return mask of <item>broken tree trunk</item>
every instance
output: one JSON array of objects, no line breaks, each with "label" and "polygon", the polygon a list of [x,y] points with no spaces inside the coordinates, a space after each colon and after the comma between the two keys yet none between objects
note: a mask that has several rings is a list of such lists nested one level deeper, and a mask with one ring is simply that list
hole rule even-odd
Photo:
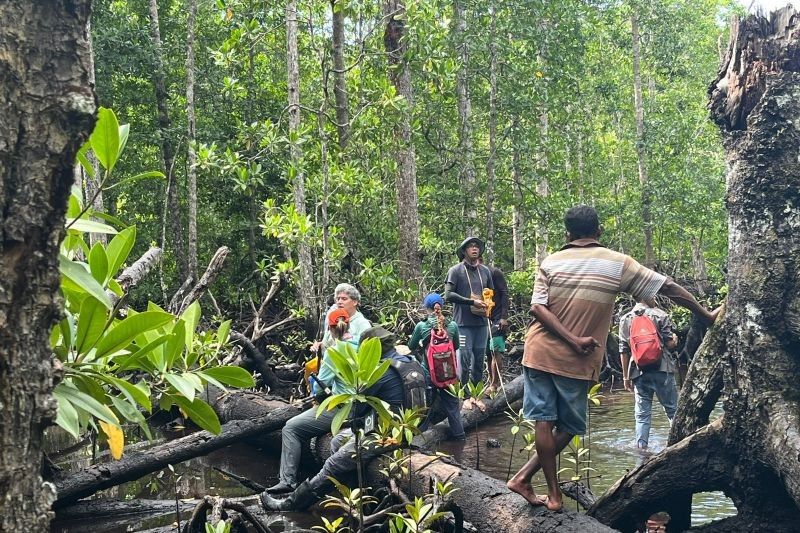
[{"label": "broken tree trunk", "polygon": [[[710,89],[711,117],[722,130],[728,166],[726,199],[729,216],[729,293],[725,318],[711,330],[725,335],[724,349],[716,354],[720,370],[691,373],[681,400],[682,413],[672,437],[686,437],[624,477],[598,501],[589,514],[614,527],[629,531],[640,525],[646,517],[670,504],[670,529],[681,530],[690,527],[690,495],[711,490],[723,490],[736,506],[738,515],[709,527],[716,530],[762,530],[767,523],[770,531],[796,531],[800,516],[800,397],[796,391],[800,375],[797,355],[800,351],[800,191],[800,161],[797,156],[800,134],[800,20],[793,7],[785,7],[766,18],[758,15],[733,23],[730,44],[717,78]],[[720,373],[724,417],[694,432],[686,432],[704,419],[719,390],[716,374]],[[711,354],[705,353],[697,364],[708,365]]]},{"label": "broken tree trunk", "polygon": [[149,449],[126,455],[119,461],[95,465],[71,474],[68,477],[55,482],[58,495],[53,508],[62,507],[104,489],[137,479],[167,466],[200,456],[248,437],[277,430],[283,427],[288,420],[302,411],[297,407],[286,405],[263,416],[246,420],[234,420],[223,424],[221,433],[215,436],[204,430]]}]

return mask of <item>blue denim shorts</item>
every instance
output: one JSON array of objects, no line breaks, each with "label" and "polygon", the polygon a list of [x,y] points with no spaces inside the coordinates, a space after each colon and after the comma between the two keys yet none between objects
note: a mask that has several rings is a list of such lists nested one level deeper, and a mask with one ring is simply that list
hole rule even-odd
[{"label": "blue denim shorts", "polygon": [[525,418],[529,420],[542,421],[554,421],[557,428],[572,435],[582,435],[586,432],[587,400],[589,381],[561,376],[523,366],[524,386],[523,410]]}]

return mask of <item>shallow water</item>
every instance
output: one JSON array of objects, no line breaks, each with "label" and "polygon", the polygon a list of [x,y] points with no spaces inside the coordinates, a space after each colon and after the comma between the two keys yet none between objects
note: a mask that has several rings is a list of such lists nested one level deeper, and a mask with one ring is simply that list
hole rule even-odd
[{"label": "shallow water", "polygon": [[[252,495],[252,491],[234,479],[218,471],[214,467],[268,486],[277,482],[278,459],[274,453],[260,450],[245,444],[237,444],[176,466],[174,473],[167,469],[138,481],[124,484],[100,493],[98,497],[121,499],[175,499],[176,491],[179,498],[201,498],[206,495],[233,497]],[[599,496],[622,475],[648,457],[634,447],[633,395],[624,391],[605,393],[600,406],[592,406],[589,420],[590,434],[587,446],[590,450],[590,466],[596,470],[588,481],[593,492]],[[518,432],[512,457],[511,421],[506,417],[500,416],[478,427],[476,447],[476,431],[469,432],[466,443],[442,443],[440,449],[451,454],[464,466],[475,467],[496,478],[505,480],[510,469],[512,475],[527,460],[528,454],[521,449],[526,445],[522,436],[526,429]],[[95,531],[138,531],[175,522],[175,513],[144,519],[118,517],[94,518],[90,521],[55,522],[51,530],[59,532],[83,532],[90,528]],[[736,509],[722,493],[706,493],[694,496],[692,523],[697,525],[734,514]],[[274,516],[273,531],[292,531],[321,523],[318,514],[299,513]],[[654,413],[650,438],[651,454],[660,451],[667,443],[668,421],[660,405],[654,402]],[[534,479],[534,485],[542,491],[545,479],[539,473]],[[485,442],[491,438],[500,440],[500,448],[489,448]],[[571,506],[575,503],[567,497],[564,504]],[[562,459],[562,468],[569,463]]]}]

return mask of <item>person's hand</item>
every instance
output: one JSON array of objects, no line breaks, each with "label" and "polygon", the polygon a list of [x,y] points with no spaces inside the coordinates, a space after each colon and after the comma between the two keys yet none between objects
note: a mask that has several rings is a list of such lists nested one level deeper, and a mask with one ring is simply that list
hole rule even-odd
[{"label": "person's hand", "polygon": [[500,330],[506,332],[509,328],[509,323],[507,319],[501,318],[498,323],[498,326]]},{"label": "person's hand", "polygon": [[623,381],[624,387],[627,391],[631,392],[635,391],[634,390],[631,378],[623,378]]},{"label": "person's hand", "polygon": [[482,300],[478,299],[474,299],[473,301],[473,305],[474,307],[482,309],[487,307],[486,303]]},{"label": "person's hand", "polygon": [[309,348],[311,352],[315,353],[319,351],[321,347],[321,341],[315,341],[315,342],[311,344],[310,348]]},{"label": "person's hand", "polygon": [[595,348],[600,346],[600,343],[594,338],[590,336],[586,337],[577,337],[574,342],[573,349],[574,350],[581,355],[587,356],[591,355]]},{"label": "person's hand", "polygon": [[709,313],[709,317],[707,319],[707,325],[711,325],[716,322],[716,321],[724,306],[724,304],[718,307]]}]

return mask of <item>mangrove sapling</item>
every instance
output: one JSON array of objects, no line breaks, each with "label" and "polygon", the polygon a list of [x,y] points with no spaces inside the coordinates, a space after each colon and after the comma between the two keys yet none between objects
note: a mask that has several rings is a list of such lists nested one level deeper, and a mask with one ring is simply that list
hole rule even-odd
[{"label": "mangrove sapling", "polygon": [[[332,395],[325,399],[317,409],[317,415],[328,409],[340,408],[332,420],[331,429],[332,434],[336,435],[356,404],[367,403],[377,414],[380,421],[389,421],[394,418],[388,409],[388,405],[379,398],[363,394],[382,377],[389,367],[390,363],[388,359],[381,360],[381,345],[379,339],[371,338],[361,342],[357,352],[351,343],[340,343],[328,349],[327,354],[337,376],[349,392]],[[358,531],[363,533],[363,499],[360,495],[364,492],[362,461],[362,452],[364,432],[362,428],[354,428],[356,463],[359,490],[358,507]]]},{"label": "mangrove sapling", "polygon": [[[467,388],[474,403],[480,407],[482,405],[482,400],[486,393],[487,387],[483,381],[479,381],[476,383],[468,382]],[[480,439],[477,418],[474,424],[474,428],[476,440],[476,469],[480,471]]]},{"label": "mangrove sapling", "polygon": [[512,439],[512,443],[507,472],[506,482],[510,477],[511,468],[515,449],[517,435],[522,427],[526,425],[530,426],[530,423],[525,419],[523,409],[520,409],[516,412],[509,410],[505,413],[512,423],[511,429]]},{"label": "mangrove sapling", "polygon": [[[589,477],[589,472],[593,472],[597,469],[590,467],[589,448],[585,447],[583,440],[579,435],[575,435],[568,446],[564,459],[571,465],[558,470],[558,474],[565,472],[571,473],[570,481],[577,482]],[[579,510],[579,503],[576,498],[576,511]]]},{"label": "mangrove sapling", "polygon": [[[588,393],[588,400],[590,404],[587,409],[587,426],[586,445],[589,450],[588,456],[588,460],[591,464],[591,405],[599,406],[603,397],[601,393],[602,385],[600,382],[592,386]],[[591,477],[587,475],[587,488],[591,489],[590,482]]]}]

